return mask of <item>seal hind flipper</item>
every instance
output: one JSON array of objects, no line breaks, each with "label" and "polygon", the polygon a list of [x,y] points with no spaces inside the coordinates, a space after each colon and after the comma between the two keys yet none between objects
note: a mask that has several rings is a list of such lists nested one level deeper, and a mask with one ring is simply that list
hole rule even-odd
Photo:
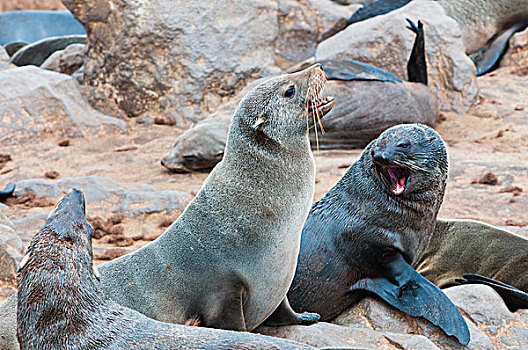
[{"label": "seal hind flipper", "polygon": [[528,22],[521,23],[518,23],[500,33],[495,35],[482,47],[469,55],[470,58],[476,66],[476,76],[480,76],[494,69],[502,57],[509,45],[509,40],[513,34],[525,28],[528,24]]},{"label": "seal hind flipper", "polygon": [[272,327],[291,325],[308,325],[312,324],[316,322],[320,319],[320,315],[316,313],[302,312],[304,313],[297,313],[292,309],[290,305],[287,297],[285,297],[274,312],[264,321],[263,325],[268,326],[274,326]]},{"label": "seal hind flipper", "polygon": [[517,311],[519,309],[528,309],[528,293],[522,291],[514,287],[499,281],[488,278],[480,275],[474,274],[464,274],[462,279],[457,279],[454,281],[458,284],[483,284],[492,287],[501,297],[510,311],[513,312]]},{"label": "seal hind flipper", "polygon": [[11,183],[8,183],[4,189],[5,190],[0,191],[0,201],[12,196],[13,196],[14,191],[16,186],[15,183],[9,182]]},{"label": "seal hind flipper", "polygon": [[425,42],[423,26],[422,22],[418,19],[418,25],[416,25],[408,18],[406,19],[409,24],[410,25],[406,27],[416,34],[415,41],[407,64],[408,82],[414,82],[421,83],[428,86],[427,67],[425,55]]},{"label": "seal hind flipper", "polygon": [[360,280],[350,287],[349,291],[362,290],[367,290],[376,294],[382,298],[387,302],[398,309],[414,317],[423,317],[435,325],[439,326],[445,333],[456,337],[461,344],[466,345],[470,342],[470,335],[468,327],[463,317],[457,308],[441,290],[423,277],[410,266],[404,259],[401,253],[396,253],[396,259],[388,263],[386,267],[392,281],[387,278],[366,278]]},{"label": "seal hind flipper", "polygon": [[404,6],[412,0],[376,0],[366,5],[354,12],[347,22],[347,26],[351,24],[365,20],[374,17],[385,14]]},{"label": "seal hind flipper", "polygon": [[344,81],[363,80],[372,81],[395,82],[401,82],[401,80],[394,75],[381,69],[365,63],[347,58],[343,58],[341,59],[335,59],[318,61],[323,67],[325,73],[328,80],[339,80]]}]

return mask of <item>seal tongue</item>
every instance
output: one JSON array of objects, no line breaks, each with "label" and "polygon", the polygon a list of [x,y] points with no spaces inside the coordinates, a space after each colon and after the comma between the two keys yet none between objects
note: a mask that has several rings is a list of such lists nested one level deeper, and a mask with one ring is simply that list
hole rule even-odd
[{"label": "seal tongue", "polygon": [[389,174],[391,181],[392,188],[392,192],[397,195],[403,193],[405,189],[405,185],[406,177],[400,169],[395,167],[391,167],[387,168],[387,170],[388,175]]}]

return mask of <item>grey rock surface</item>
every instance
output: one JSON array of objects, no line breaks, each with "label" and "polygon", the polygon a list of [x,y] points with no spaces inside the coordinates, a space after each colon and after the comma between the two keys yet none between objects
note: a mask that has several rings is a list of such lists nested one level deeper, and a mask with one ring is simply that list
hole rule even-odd
[{"label": "grey rock surface", "polygon": [[519,68],[521,71],[524,67],[524,73],[528,75],[528,27],[524,30],[513,35],[510,39],[509,43],[509,47],[502,58],[500,64],[501,67],[506,66],[513,66]]},{"label": "grey rock surface", "polygon": [[111,133],[116,132],[122,133],[127,132],[128,126],[124,121],[104,115],[94,110],[81,95],[77,82],[72,77],[32,66],[0,70],[0,80],[2,84],[0,91],[0,141],[8,143],[16,142],[43,134],[49,134],[59,137],[79,137],[97,134],[101,132]]},{"label": "grey rock surface", "polygon": [[[65,4],[86,29],[88,36],[87,54],[84,68],[85,82],[96,88],[91,94],[90,103],[97,108],[108,99],[113,99],[128,116],[138,116],[150,110],[163,113],[175,121],[177,126],[186,127],[200,119],[202,115],[213,111],[252,80],[279,72],[278,66],[287,65],[291,61],[301,60],[312,55],[315,49],[314,42],[339,30],[353,10],[335,4],[328,0],[278,1],[254,0],[234,3],[226,0],[212,2],[192,1],[177,3],[167,1],[151,2],[89,0],[81,2],[70,0],[64,0]],[[202,15],[189,17],[189,13]]]},{"label": "grey rock surface", "polygon": [[6,283],[12,286],[16,286],[16,280],[17,268],[24,254],[25,247],[21,239],[15,230],[13,222],[0,210],[0,282]]},{"label": "grey rock surface", "polygon": [[44,179],[36,179],[24,180],[17,183],[16,192],[17,196],[22,195],[30,191],[34,192],[37,196],[44,196],[57,198],[67,191],[71,188],[77,188],[83,191],[87,204],[101,202],[112,207],[112,212],[121,213],[129,217],[134,217],[143,214],[158,212],[165,212],[170,215],[176,211],[182,211],[187,205],[190,200],[189,193],[175,190],[158,190],[152,185],[143,184],[121,183],[111,179],[97,176],[88,176],[84,177],[68,177],[53,181]]},{"label": "grey rock surface", "polygon": [[54,71],[65,74],[71,75],[81,67],[84,61],[84,57],[86,52],[86,48],[85,44],[71,44],[63,50],[56,51],[45,60],[40,67],[46,69]]},{"label": "grey rock surface", "polygon": [[27,45],[18,50],[11,58],[11,62],[18,66],[33,65],[39,66],[53,53],[59,50],[62,50],[71,44],[80,43],[84,44],[86,41],[86,35],[82,34],[83,35],[73,35],[54,37],[49,37]]},{"label": "grey rock surface", "polygon": [[420,19],[424,24],[426,57],[428,66],[429,85],[440,101],[440,107],[442,111],[453,111],[460,113],[467,111],[476,101],[478,91],[476,83],[474,64],[466,55],[459,26],[454,20],[446,15],[442,7],[433,1],[425,0],[416,0],[403,7],[392,12],[350,25],[344,30],[319,44],[316,51],[316,60],[345,57],[371,64],[394,74],[402,79],[407,80],[406,64],[414,41],[414,36],[406,27],[406,17],[416,22]]}]

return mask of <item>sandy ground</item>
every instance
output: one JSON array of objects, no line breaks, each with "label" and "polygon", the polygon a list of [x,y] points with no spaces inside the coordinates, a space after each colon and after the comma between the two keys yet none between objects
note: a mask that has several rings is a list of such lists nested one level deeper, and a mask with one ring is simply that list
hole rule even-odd
[{"label": "sandy ground", "polygon": [[[528,231],[528,219],[528,122],[527,78],[506,67],[478,80],[480,91],[480,102],[465,115],[446,114],[444,120],[436,128],[446,142],[450,163],[448,186],[440,214],[444,218],[475,219],[499,226],[514,224],[511,228],[525,235]],[[80,139],[72,139],[69,147],[58,147],[59,138],[43,137],[28,143],[2,147],[0,153],[9,153],[13,159],[0,170],[0,187],[11,181],[16,182],[24,179],[43,178],[46,172],[57,171],[61,177],[70,177],[94,175],[110,178],[122,182],[154,185],[158,190],[177,189],[197,193],[208,173],[173,174],[161,167],[159,161],[172,145],[176,136],[183,131],[164,125],[142,126],[129,119],[131,130],[128,135],[117,135]],[[341,177],[349,166],[359,157],[361,150],[341,150],[337,151],[314,151],[317,167],[315,200],[321,198]],[[25,220],[39,214],[48,213],[52,207],[26,208],[13,206],[1,208],[3,212],[15,222],[17,230],[26,244],[43,223],[45,219]],[[131,219],[127,217],[123,223],[126,235],[142,234],[159,235],[165,230],[159,223],[176,219],[161,212]],[[498,185],[472,184],[473,180],[480,178],[489,171],[498,177]],[[105,219],[111,215],[104,207],[87,205],[87,214]],[[94,252],[101,252],[114,246],[94,241]],[[516,193],[500,191],[514,185],[525,191]],[[125,250],[132,251],[148,242],[139,241]],[[126,147],[129,151],[115,152]]]}]

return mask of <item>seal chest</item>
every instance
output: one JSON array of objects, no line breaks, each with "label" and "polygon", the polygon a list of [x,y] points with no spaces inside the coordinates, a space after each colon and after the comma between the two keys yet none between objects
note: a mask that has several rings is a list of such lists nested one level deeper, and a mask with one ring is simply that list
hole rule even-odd
[{"label": "seal chest", "polygon": [[236,110],[229,132],[224,157],[207,178],[198,194],[174,224],[157,240],[137,251],[101,266],[102,282],[113,300],[156,319],[178,323],[197,317],[204,326],[241,330],[252,330],[264,321],[280,304],[286,311],[274,323],[306,323],[309,317],[292,313],[285,296],[293,277],[299,248],[300,232],[313,198],[315,178],[315,168],[308,138],[308,129],[334,106],[334,99],[320,97],[326,79],[321,67],[317,65],[297,73],[273,78],[257,86],[244,97]]}]

